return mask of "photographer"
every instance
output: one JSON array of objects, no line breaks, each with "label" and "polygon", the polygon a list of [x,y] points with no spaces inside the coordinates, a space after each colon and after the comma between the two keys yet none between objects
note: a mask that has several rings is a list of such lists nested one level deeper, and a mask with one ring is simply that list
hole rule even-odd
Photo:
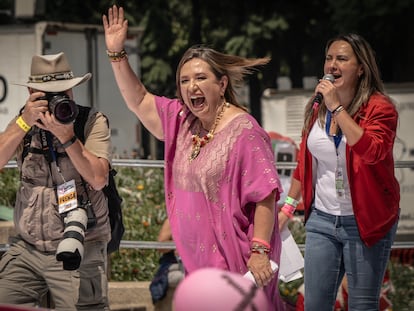
[{"label": "photographer", "polygon": [[[20,175],[20,183],[17,193],[14,215],[14,222],[17,235],[11,239],[10,248],[3,256],[0,262],[0,303],[5,303],[30,306],[39,306],[42,299],[49,292],[56,310],[108,310],[106,269],[107,245],[110,238],[107,199],[101,190],[107,183],[110,164],[110,132],[107,118],[101,113],[91,109],[85,125],[85,140],[84,144],[75,135],[81,106],[77,106],[73,100],[72,88],[89,80],[92,74],[88,73],[81,77],[74,77],[64,53],[53,55],[33,56],[29,81],[23,85],[28,87],[29,96],[19,116],[11,121],[4,132],[0,134],[0,167],[4,167],[12,157],[16,156]],[[95,221],[94,225],[88,227],[88,220]]]}]

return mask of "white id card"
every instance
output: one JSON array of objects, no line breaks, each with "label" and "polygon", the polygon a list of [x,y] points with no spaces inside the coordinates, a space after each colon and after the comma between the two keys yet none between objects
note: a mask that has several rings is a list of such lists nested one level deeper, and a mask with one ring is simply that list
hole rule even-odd
[{"label": "white id card", "polygon": [[335,182],[336,194],[338,198],[342,198],[345,196],[344,181],[343,171],[342,167],[337,166],[335,173]]},{"label": "white id card", "polygon": [[74,209],[78,207],[76,188],[75,181],[74,179],[71,180],[62,184],[57,187],[57,191],[58,203],[59,213],[62,214]]}]

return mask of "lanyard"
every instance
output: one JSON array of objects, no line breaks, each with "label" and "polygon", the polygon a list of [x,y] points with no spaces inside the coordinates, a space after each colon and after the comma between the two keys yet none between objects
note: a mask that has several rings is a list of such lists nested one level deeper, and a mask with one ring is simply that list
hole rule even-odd
[{"label": "lanyard", "polygon": [[330,129],[332,117],[332,115],[330,111],[327,112],[326,128],[326,132],[328,136],[328,137],[332,136],[334,141],[334,143],[336,150],[337,159],[337,163],[335,171],[335,186],[337,198],[344,198],[345,196],[344,176],[343,169],[340,165],[339,160],[338,148],[340,143],[342,139],[342,132],[340,128],[339,129],[338,134],[330,135]]},{"label": "lanyard", "polygon": [[326,128],[326,132],[328,136],[332,136],[333,138],[336,150],[336,152],[342,139],[342,132],[339,128],[339,130],[338,134],[330,135],[330,130],[332,115],[330,111],[327,112]]},{"label": "lanyard", "polygon": [[53,139],[52,135],[49,131],[41,130],[40,131],[42,147],[45,156],[49,164],[49,166],[54,162],[56,166],[58,172],[64,181],[66,181],[65,180],[62,174],[59,166],[57,160],[56,152],[53,146]]}]

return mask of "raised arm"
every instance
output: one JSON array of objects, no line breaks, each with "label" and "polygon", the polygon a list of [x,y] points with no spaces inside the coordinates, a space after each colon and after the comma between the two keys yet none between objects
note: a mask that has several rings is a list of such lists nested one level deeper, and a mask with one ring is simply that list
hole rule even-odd
[{"label": "raised arm", "polygon": [[[116,81],[122,96],[128,107],[139,119],[143,124],[153,135],[159,139],[163,138],[162,124],[157,111],[155,103],[155,98],[153,94],[149,93],[145,87],[132,69],[128,61],[127,57],[122,56],[117,59],[112,57],[111,63]],[[128,22],[124,17],[124,11],[122,7],[118,7],[115,5],[108,9],[108,15],[103,15],[103,23],[105,34],[105,40],[108,52],[113,55],[120,55],[124,48],[125,41],[127,36]]]}]

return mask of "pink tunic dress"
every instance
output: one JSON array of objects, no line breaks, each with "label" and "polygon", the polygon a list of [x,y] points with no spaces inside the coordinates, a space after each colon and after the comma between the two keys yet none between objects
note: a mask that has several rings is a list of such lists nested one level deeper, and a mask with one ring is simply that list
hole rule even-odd
[{"label": "pink tunic dress", "polygon": [[[178,100],[161,97],[156,97],[156,104],[163,125],[165,148],[165,184],[166,206],[174,241],[187,273],[206,267],[215,267],[243,274],[248,271],[246,264],[249,258],[255,208],[255,203],[265,199],[273,190],[282,191],[276,168],[269,136],[250,114],[241,114],[237,116],[221,130],[214,134],[214,138],[200,150],[199,156],[190,162],[189,158],[192,148],[192,135],[200,126],[200,121],[191,114]],[[271,259],[279,264],[281,244],[276,216],[273,236],[271,243],[272,248]],[[279,300],[276,276],[273,283],[264,288],[274,306],[278,306]]]}]

